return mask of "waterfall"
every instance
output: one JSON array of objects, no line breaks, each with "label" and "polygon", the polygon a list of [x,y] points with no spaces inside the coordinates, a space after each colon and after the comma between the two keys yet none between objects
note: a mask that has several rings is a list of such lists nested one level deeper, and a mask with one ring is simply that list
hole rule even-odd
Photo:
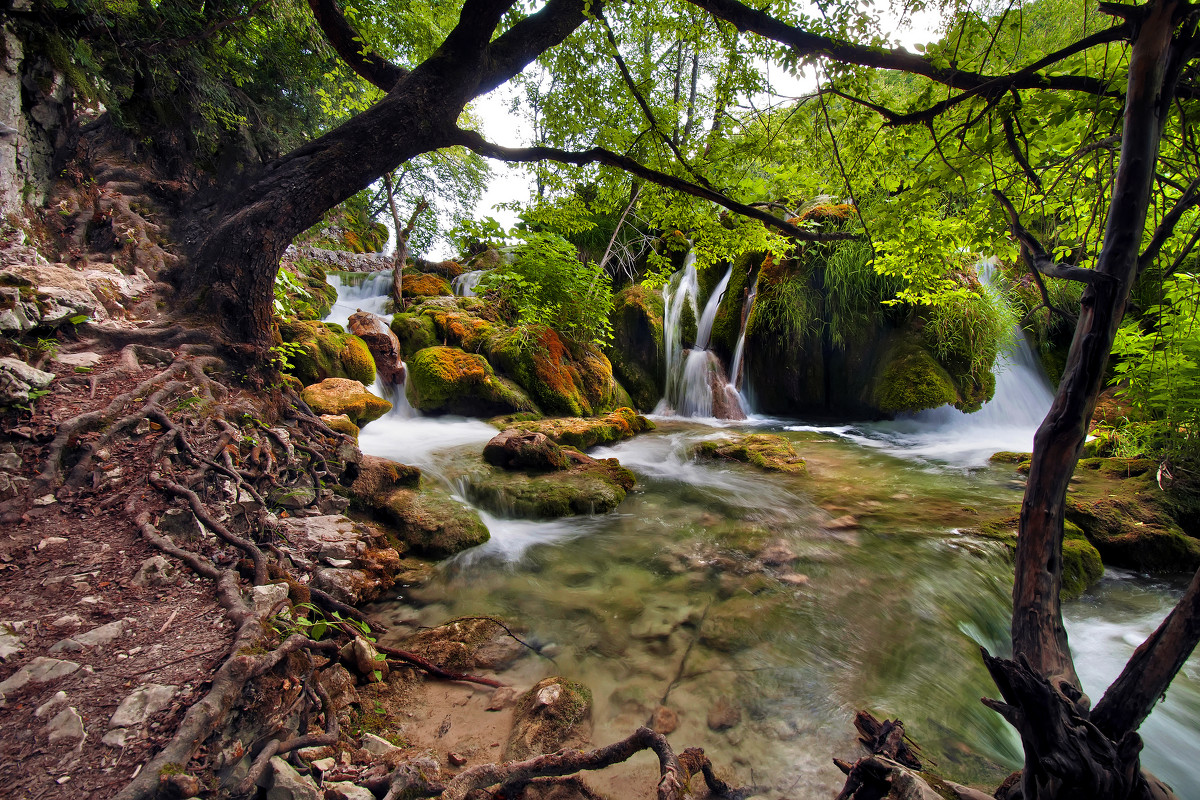
[{"label": "waterfall", "polygon": [[[1034,433],[1048,412],[1054,396],[1054,390],[1023,330],[1017,323],[1012,334],[1013,346],[997,355],[993,368],[996,384],[993,398],[974,413],[964,413],[950,404],[887,422],[841,429],[837,431],[859,442],[876,446],[899,455],[910,456],[963,466],[978,466],[986,463],[990,455],[999,451],[1030,451],[1032,447]],[[985,286],[993,287],[995,279],[995,260],[986,258],[976,266]],[[1004,302],[1000,294],[989,288],[997,302]]]},{"label": "waterfall", "polygon": [[[390,323],[392,315],[386,313],[387,304],[391,297],[393,275],[389,269],[373,273],[328,273],[327,282],[337,290],[338,296],[330,312],[325,318],[324,322],[335,323],[346,328],[350,316],[358,311],[366,311],[383,317]],[[412,407],[407,399],[404,382],[396,384],[386,383],[377,377],[374,383],[366,389],[391,402],[393,407],[388,416],[400,419],[411,419],[420,416],[420,412]],[[402,374],[407,375],[407,364]]]},{"label": "waterfall", "polygon": [[736,395],[740,406],[744,414],[748,416],[751,412],[750,403],[746,392],[742,390],[742,380],[743,376],[745,343],[748,325],[756,298],[758,286],[758,276],[756,273],[742,310],[741,326],[734,353],[729,374],[728,386]]},{"label": "waterfall", "polygon": [[690,349],[683,348],[682,318],[686,304],[695,314],[698,306],[698,282],[694,253],[689,253],[682,270],[671,278],[664,292],[664,343],[666,370],[666,390],[654,413],[694,417],[744,418],[741,405],[732,398],[718,358],[708,347],[716,315],[732,274],[731,266],[714,289],[698,319],[696,338]]},{"label": "waterfall", "polygon": [[475,289],[486,270],[473,270],[464,273],[454,278],[451,283],[454,294],[458,296],[471,297],[475,297]]}]

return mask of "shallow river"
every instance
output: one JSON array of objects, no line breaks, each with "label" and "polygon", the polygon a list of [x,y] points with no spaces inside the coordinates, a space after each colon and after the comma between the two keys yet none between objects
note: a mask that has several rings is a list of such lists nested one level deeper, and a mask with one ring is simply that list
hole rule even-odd
[{"label": "shallow river", "polygon": [[[997,695],[979,658],[979,647],[1007,655],[1011,567],[1001,547],[965,532],[983,515],[1017,507],[1022,489],[1011,467],[985,464],[988,451],[1028,449],[1033,429],[1019,415],[987,419],[986,434],[942,413],[898,425],[821,428],[800,422],[758,419],[737,425],[657,417],[658,429],[592,455],[617,458],[638,476],[638,486],[614,513],[544,523],[484,517],[492,541],[444,563],[428,584],[404,589],[389,610],[389,617],[433,626],[457,615],[497,614],[521,627],[543,655],[523,658],[503,679],[524,686],[553,673],[582,681],[593,689],[596,745],[627,736],[660,702],[679,712],[678,746],[702,746],[718,765],[733,765],[740,782],[770,785],[778,796],[817,797],[835,795],[842,778],[830,758],[854,758],[852,715],[859,708],[903,719],[910,735],[945,775],[993,787],[1020,762],[1019,739],[979,698]],[[1080,674],[1094,701],[1183,588],[1174,583],[1111,570],[1101,584],[1064,608]],[[363,428],[359,445],[367,452],[419,466],[454,489],[496,430],[477,420],[414,417],[394,413]],[[1144,764],[1188,798],[1200,798],[1200,659],[1193,657],[1145,725]],[[690,455],[698,440],[753,430],[784,434],[807,460],[806,476],[769,475],[739,464],[696,462]],[[764,539],[799,557],[793,569],[764,571],[740,551],[760,549]],[[719,733],[710,729],[708,715],[715,709],[740,715],[739,723]]]}]

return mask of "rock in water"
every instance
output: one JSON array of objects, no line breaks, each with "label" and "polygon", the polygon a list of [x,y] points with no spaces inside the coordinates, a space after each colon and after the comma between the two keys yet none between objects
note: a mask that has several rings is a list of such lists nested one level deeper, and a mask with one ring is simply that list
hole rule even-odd
[{"label": "rock in water", "polygon": [[503,755],[505,760],[519,760],[540,754],[553,752],[571,743],[579,744],[587,740],[593,696],[587,686],[559,677],[551,677],[541,681],[522,696],[515,709],[513,728]]},{"label": "rock in water", "polygon": [[489,463],[506,469],[549,470],[561,470],[570,468],[572,463],[559,446],[543,433],[513,429],[508,429],[494,437],[486,444],[483,453],[484,459]]},{"label": "rock in water", "polygon": [[404,383],[405,376],[399,339],[384,319],[378,315],[360,310],[348,318],[348,330],[365,342],[373,357],[379,378],[389,384],[396,385]]}]

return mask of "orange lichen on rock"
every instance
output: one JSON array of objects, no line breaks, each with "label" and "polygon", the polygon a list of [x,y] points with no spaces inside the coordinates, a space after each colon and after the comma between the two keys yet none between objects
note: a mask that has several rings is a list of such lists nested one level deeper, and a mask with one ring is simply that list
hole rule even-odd
[{"label": "orange lichen on rock", "polygon": [[421,273],[404,274],[402,283],[404,294],[412,296],[451,296],[453,293],[448,282],[443,278],[437,275]]},{"label": "orange lichen on rock", "polygon": [[802,213],[800,217],[801,220],[810,220],[818,222],[827,221],[839,221],[847,219],[855,213],[855,209],[852,204],[840,204],[818,205]]}]

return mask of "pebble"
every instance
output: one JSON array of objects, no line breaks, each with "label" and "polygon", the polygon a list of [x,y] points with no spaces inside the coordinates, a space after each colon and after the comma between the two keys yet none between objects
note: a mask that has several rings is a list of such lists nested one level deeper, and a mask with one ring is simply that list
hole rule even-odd
[{"label": "pebble", "polygon": [[[36,506],[48,506],[58,502],[56,497],[52,494],[48,494],[35,499],[32,503]],[[50,537],[54,539],[61,537]],[[65,539],[61,540],[65,542]]]},{"label": "pebble", "polygon": [[846,530],[859,527],[859,523],[853,515],[847,514],[834,519],[824,524],[824,528],[830,530]]},{"label": "pebble", "polygon": [[513,705],[519,694],[515,688],[511,687],[499,687],[493,692],[486,710],[491,711],[499,711]]},{"label": "pebble", "polygon": [[122,728],[117,728],[107,732],[102,739],[102,744],[114,748],[124,748],[126,743],[127,733],[126,729]]},{"label": "pebble", "polygon": [[717,731],[723,731],[734,727],[741,722],[741,712],[739,708],[724,697],[720,697],[708,712],[706,722],[710,730]]},{"label": "pebble", "polygon": [[73,628],[82,626],[83,622],[82,618],[78,614],[70,613],[62,616],[52,622],[50,626],[57,628]]},{"label": "pebble", "polygon": [[[36,548],[39,551],[43,550],[48,547],[65,544],[69,541],[64,537],[47,537],[40,541]],[[45,503],[40,503],[35,500],[35,505],[49,505]]]},{"label": "pebble", "polygon": [[786,585],[795,586],[801,586],[806,585],[810,582],[808,576],[800,573],[788,573],[779,576],[779,580]]},{"label": "pebble", "polygon": [[672,733],[678,728],[679,722],[677,713],[665,706],[660,705],[656,707],[650,718],[650,723],[649,727],[656,732],[666,735]]},{"label": "pebble", "polygon": [[453,752],[447,754],[447,759],[450,764],[455,767],[460,767],[466,764],[468,759],[463,755]]},{"label": "pebble", "polygon": [[362,748],[374,755],[383,756],[401,749],[383,738],[371,733],[363,733],[361,741]]},{"label": "pebble", "polygon": [[0,662],[5,662],[13,656],[24,650],[24,644],[19,637],[14,623],[0,623]]}]

